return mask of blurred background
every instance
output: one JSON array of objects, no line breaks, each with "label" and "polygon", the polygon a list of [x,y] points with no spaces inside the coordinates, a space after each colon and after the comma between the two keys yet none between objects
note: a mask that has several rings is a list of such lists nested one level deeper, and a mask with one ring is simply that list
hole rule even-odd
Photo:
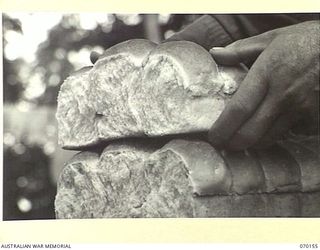
[{"label": "blurred background", "polygon": [[56,192],[56,184],[61,170],[65,162],[77,152],[61,150],[57,144],[57,130],[55,117],[57,94],[64,79],[72,72],[82,67],[90,65],[90,51],[102,52],[106,49],[120,42],[134,38],[145,38],[159,43],[199,17],[199,15],[151,14],[146,15],[138,14],[108,14],[102,13],[76,14],[40,13],[4,13],[2,17],[3,47],[3,89],[4,111],[4,128],[3,141],[4,145],[3,215],[3,220],[44,219],[54,219],[54,200]]}]

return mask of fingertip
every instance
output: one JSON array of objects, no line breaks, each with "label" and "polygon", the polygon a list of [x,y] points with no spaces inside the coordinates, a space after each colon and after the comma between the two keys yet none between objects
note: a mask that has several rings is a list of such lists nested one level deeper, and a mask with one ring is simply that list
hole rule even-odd
[{"label": "fingertip", "polygon": [[209,50],[210,53],[214,53],[218,50],[223,50],[226,48],[224,47],[214,47]]},{"label": "fingertip", "polygon": [[210,143],[214,148],[219,149],[223,149],[224,147],[225,141],[224,136],[220,133],[214,128],[214,127],[210,129],[208,133],[208,139]]},{"label": "fingertip", "polygon": [[209,52],[214,58],[216,57],[220,57],[226,54],[227,52],[225,48],[223,47],[214,47],[210,49]]},{"label": "fingertip", "polygon": [[236,52],[228,48],[219,47],[215,47],[211,49],[210,50],[209,52],[217,63],[223,65],[237,65],[241,62]]}]

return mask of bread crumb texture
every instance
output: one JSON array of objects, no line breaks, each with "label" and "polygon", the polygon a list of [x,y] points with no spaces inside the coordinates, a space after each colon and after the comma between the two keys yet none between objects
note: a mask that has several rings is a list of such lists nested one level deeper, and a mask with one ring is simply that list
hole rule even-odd
[{"label": "bread crumb texture", "polygon": [[110,48],[99,59],[92,68],[78,72],[67,78],[61,88],[58,99],[57,115],[59,136],[59,142],[62,147],[70,149],[94,145],[103,140],[106,141],[121,138],[145,135],[152,137],[156,136],[204,131],[208,130],[223,110],[225,103],[237,89],[246,72],[240,68],[219,68],[207,51],[195,43],[184,41],[165,43],[157,46],[144,39],[136,39],[127,41]]},{"label": "bread crumb texture", "polygon": [[[56,218],[102,218],[149,217],[153,218],[178,217],[205,217],[274,216],[320,216],[320,192],[319,188],[320,178],[316,181],[303,173],[312,169],[314,175],[319,176],[320,169],[314,167],[315,161],[320,166],[319,156],[299,143],[290,141],[295,144],[297,148],[293,153],[289,151],[285,154],[273,154],[278,150],[285,150],[286,141],[276,145],[274,149],[267,151],[252,151],[244,153],[219,153],[205,142],[199,141],[174,140],[159,149],[149,149],[146,144],[122,143],[117,143],[107,146],[101,154],[82,152],[68,162],[60,176],[55,204]],[[300,163],[295,158],[295,153],[306,149],[310,154],[310,159]],[[278,170],[274,171],[266,170],[267,165],[272,163],[277,165]]]}]

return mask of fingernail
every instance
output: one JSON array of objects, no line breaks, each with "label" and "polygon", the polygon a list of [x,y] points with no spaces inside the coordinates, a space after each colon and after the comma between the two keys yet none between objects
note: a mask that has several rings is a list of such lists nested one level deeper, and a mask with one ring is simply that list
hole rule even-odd
[{"label": "fingernail", "polygon": [[214,52],[215,51],[224,49],[224,47],[214,47],[210,49],[209,52]]}]

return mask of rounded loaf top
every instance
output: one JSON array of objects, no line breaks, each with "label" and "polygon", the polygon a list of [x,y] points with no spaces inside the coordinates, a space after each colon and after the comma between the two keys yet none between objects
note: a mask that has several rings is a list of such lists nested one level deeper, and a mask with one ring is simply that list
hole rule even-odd
[{"label": "rounded loaf top", "polygon": [[98,64],[103,61],[105,60],[103,59],[109,58],[115,56],[123,55],[124,56],[129,56],[133,59],[136,59],[136,64],[140,65],[145,58],[150,52],[152,50],[157,46],[156,44],[148,40],[144,39],[132,39],[117,44],[107,49],[99,58],[96,63],[97,64]]}]

